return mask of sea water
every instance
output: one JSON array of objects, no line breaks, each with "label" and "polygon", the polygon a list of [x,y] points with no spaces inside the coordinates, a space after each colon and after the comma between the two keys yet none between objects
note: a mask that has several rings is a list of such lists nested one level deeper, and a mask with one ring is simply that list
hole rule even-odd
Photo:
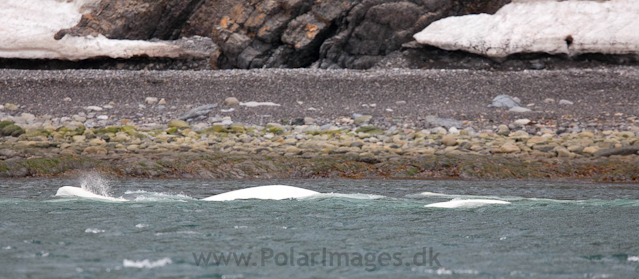
[{"label": "sea water", "polygon": [[[598,184],[570,181],[407,181],[363,180],[220,181],[168,180],[107,180],[96,176],[82,179],[0,179],[0,278],[377,278],[638,278],[639,268],[639,184]],[[297,200],[247,200],[216,202],[200,199],[228,191],[271,184],[289,185],[325,193]],[[114,201],[54,197],[57,189],[65,185],[72,185],[124,200]],[[430,204],[474,199],[504,201],[497,204],[480,204],[447,208],[425,207]]]}]

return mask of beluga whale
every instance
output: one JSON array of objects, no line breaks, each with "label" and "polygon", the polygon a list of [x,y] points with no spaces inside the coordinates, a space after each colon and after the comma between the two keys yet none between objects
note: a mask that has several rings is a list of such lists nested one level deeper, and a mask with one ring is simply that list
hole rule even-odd
[{"label": "beluga whale", "polygon": [[202,199],[204,201],[222,201],[243,200],[250,199],[273,200],[296,199],[303,198],[319,194],[321,193],[297,187],[283,185],[270,185],[264,186],[254,187],[232,191],[216,195]]},{"label": "beluga whale", "polygon": [[96,194],[84,189],[79,187],[69,186],[64,186],[59,188],[55,196],[57,197],[74,198],[80,198],[96,200],[107,201],[114,201],[119,202],[128,201],[125,199],[106,196]]}]

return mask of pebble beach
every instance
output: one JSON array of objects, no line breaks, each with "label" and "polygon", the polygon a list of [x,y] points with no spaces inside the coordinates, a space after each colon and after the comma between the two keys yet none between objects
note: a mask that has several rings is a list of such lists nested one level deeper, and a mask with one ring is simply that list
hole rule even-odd
[{"label": "pebble beach", "polygon": [[[321,71],[313,70],[284,70],[159,72],[137,71],[30,71],[4,70],[0,75],[0,116],[3,136],[0,140],[0,176],[11,177],[53,175],[67,175],[79,169],[97,168],[123,176],[248,178],[332,177],[455,178],[529,178],[562,177],[633,182],[638,177],[639,126],[637,122],[639,95],[634,92],[639,75],[637,69],[620,67],[585,70],[495,72],[452,70]],[[494,105],[501,94],[516,102],[515,107]]]}]

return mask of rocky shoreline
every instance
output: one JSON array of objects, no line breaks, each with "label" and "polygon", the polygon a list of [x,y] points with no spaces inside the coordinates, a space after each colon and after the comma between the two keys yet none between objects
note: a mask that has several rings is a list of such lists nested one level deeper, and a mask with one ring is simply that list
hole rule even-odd
[{"label": "rocky shoreline", "polygon": [[476,132],[472,127],[461,130],[440,127],[420,130],[391,128],[386,130],[368,124],[370,116],[359,116],[354,119],[342,119],[343,125],[312,125],[313,119],[308,118],[299,125],[283,125],[271,122],[264,126],[231,124],[199,125],[190,126],[186,121],[173,120],[165,127],[134,126],[123,121],[122,125],[88,129],[80,124],[70,123],[58,128],[50,127],[27,131],[8,121],[0,122],[4,138],[0,138],[0,177],[65,175],[80,170],[96,169],[124,176],[214,178],[290,178],[339,177],[362,178],[528,178],[585,178],[603,181],[636,181],[639,177],[639,128],[621,132],[607,131],[558,134],[550,129],[544,129],[540,136],[527,133],[523,124],[512,132],[505,124],[499,127],[497,133],[487,130]]},{"label": "rocky shoreline", "polygon": [[[639,71],[632,68],[496,73],[471,71],[342,71],[282,70],[199,72],[62,71],[3,71],[0,90],[0,177],[55,176],[96,169],[122,176],[237,179],[260,178],[307,178],[324,177],[428,179],[439,178],[475,179],[542,178],[573,178],[609,181],[633,182],[639,178],[639,129],[634,85]],[[465,86],[472,91],[473,102],[463,103],[454,99],[469,94],[459,90]],[[297,91],[302,87],[306,90],[289,98],[284,90]],[[413,83],[417,80],[431,81],[426,83]]]}]

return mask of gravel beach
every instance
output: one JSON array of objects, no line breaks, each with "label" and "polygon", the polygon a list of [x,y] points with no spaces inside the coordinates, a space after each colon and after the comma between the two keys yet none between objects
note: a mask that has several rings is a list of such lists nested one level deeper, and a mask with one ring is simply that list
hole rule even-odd
[{"label": "gravel beach", "polygon": [[[395,70],[373,71],[331,70],[283,70],[175,71],[106,71],[88,70],[42,71],[4,70],[0,72],[0,103],[12,103],[21,107],[20,112],[28,112],[37,115],[68,116],[83,112],[87,106],[102,106],[112,102],[114,108],[105,113],[114,121],[129,119],[135,122],[165,122],[177,117],[194,106],[217,103],[221,106],[210,115],[229,116],[236,122],[258,124],[262,121],[277,122],[282,119],[306,117],[329,120],[357,113],[414,123],[419,126],[428,115],[461,120],[476,121],[475,125],[487,127],[511,122],[520,118],[552,123],[557,126],[572,124],[576,118],[585,125],[595,123],[606,126],[618,124],[639,113],[639,68],[612,68],[546,71],[497,72],[458,70]],[[520,98],[522,106],[532,109],[531,113],[517,113],[486,107],[494,97],[502,94]],[[241,102],[271,102],[282,105],[278,107],[235,108],[233,112],[221,112],[222,104],[226,97],[235,97]],[[165,98],[167,109],[159,110],[150,106],[143,108],[146,97]],[[558,105],[561,99],[572,101],[574,105]],[[266,121],[259,115],[271,115]],[[555,103],[543,103],[550,98]]]},{"label": "gravel beach", "polygon": [[634,89],[639,82],[639,69],[618,67],[584,70],[498,72],[455,70],[326,71],[322,70],[186,71],[139,72],[127,71],[28,71],[10,70],[0,71],[0,171],[3,177],[62,175],[79,170],[97,169],[125,176],[226,178],[300,178],[323,177],[381,178],[583,178],[604,181],[636,181],[639,177],[639,126],[637,122],[639,96]]}]

